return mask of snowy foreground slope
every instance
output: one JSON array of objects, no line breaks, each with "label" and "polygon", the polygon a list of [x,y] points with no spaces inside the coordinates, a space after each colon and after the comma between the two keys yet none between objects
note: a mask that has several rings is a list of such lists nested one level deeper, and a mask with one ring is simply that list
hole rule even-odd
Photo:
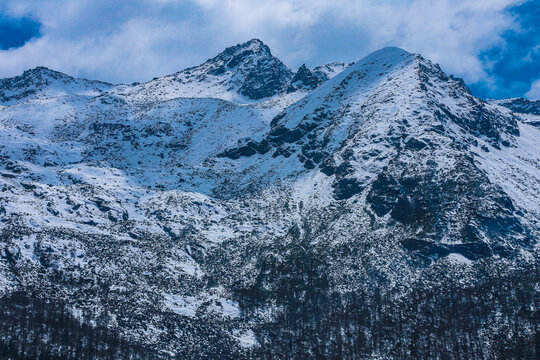
[{"label": "snowy foreground slope", "polygon": [[70,359],[256,359],[459,359],[535,359],[538,344],[540,199],[540,128],[534,114],[513,113],[508,103],[488,102],[473,97],[461,80],[445,74],[431,61],[397,48],[384,48],[351,65],[335,63],[309,69],[290,70],[258,39],[231,47],[201,65],[142,84],[118,85],[78,79],[41,67],[0,82],[0,352],[4,358],[35,358],[39,355]]}]

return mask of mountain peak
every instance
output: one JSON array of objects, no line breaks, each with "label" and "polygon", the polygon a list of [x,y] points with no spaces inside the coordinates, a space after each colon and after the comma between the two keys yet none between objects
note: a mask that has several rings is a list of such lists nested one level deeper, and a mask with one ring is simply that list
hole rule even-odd
[{"label": "mountain peak", "polygon": [[175,74],[154,80],[148,83],[142,84],[132,91],[146,95],[151,88],[154,93],[156,88],[160,89],[158,98],[162,100],[186,96],[222,98],[231,101],[257,100],[270,97],[286,91],[289,83],[294,73],[277,58],[273,56],[268,46],[258,39],[252,39],[246,42],[229,47],[214,57],[200,65],[185,69]]},{"label": "mountain peak", "polygon": [[25,70],[23,73],[23,74],[36,73],[61,73],[44,66],[38,66],[33,68]]},{"label": "mountain peak", "polygon": [[75,93],[98,94],[109,89],[113,85],[103,82],[94,80],[78,79],[64,73],[43,66],[39,66],[34,68],[26,70],[20,75],[10,78],[0,79],[0,103],[10,103],[19,101],[43,92],[52,90],[58,94],[63,94],[68,90]]},{"label": "mountain peak", "polygon": [[12,101],[17,101],[39,92],[57,82],[66,83],[75,79],[63,73],[55,71],[43,66],[39,66],[31,69],[26,70],[20,75],[10,78],[0,79],[0,103],[6,103]]},{"label": "mountain peak", "polygon": [[228,67],[234,67],[242,62],[242,61],[254,56],[258,58],[272,58],[273,56],[268,46],[264,44],[261,40],[257,39],[252,39],[247,42],[228,47],[222,52],[213,58],[206,62],[217,62],[226,61]]},{"label": "mountain peak", "polygon": [[68,75],[58,71],[49,68],[44,66],[38,66],[31,69],[26,70],[18,77],[24,78],[28,78],[30,77],[38,79],[62,79],[66,80],[71,79],[69,80],[75,79]]},{"label": "mountain peak", "polygon": [[377,64],[391,65],[395,65],[402,62],[411,56],[409,52],[397,47],[386,47],[371,53],[363,58],[354,65],[359,66],[364,66],[368,64],[374,65]]},{"label": "mountain peak", "polygon": [[395,55],[402,56],[409,55],[411,54],[407,51],[401,48],[393,46],[388,46],[390,47],[384,47],[380,49],[373,52],[372,55],[378,54],[379,55],[385,54],[386,55]]},{"label": "mountain peak", "polygon": [[244,46],[253,47],[260,49],[265,47],[268,48],[260,39],[254,38],[244,43],[240,44],[240,46]]},{"label": "mountain peak", "polygon": [[321,82],[325,80],[320,78],[316,75],[309,69],[308,69],[304,63],[298,70],[294,76],[291,81],[291,86],[289,87],[289,91],[293,91],[300,88],[309,89],[313,89],[317,87]]},{"label": "mountain peak", "polygon": [[206,66],[208,69],[206,72],[211,75],[225,75],[230,78],[230,88],[238,87],[238,93],[251,99],[255,100],[275,95],[279,92],[284,90],[286,84],[292,77],[292,72],[277,58],[273,56],[268,46],[258,39],[252,39],[250,41],[227,48],[221,53],[212,59],[208,60],[202,67]]},{"label": "mountain peak", "polygon": [[398,58],[407,56],[412,54],[407,51],[401,48],[397,47],[384,47],[369,54],[368,57],[381,58],[379,57],[390,58]]}]

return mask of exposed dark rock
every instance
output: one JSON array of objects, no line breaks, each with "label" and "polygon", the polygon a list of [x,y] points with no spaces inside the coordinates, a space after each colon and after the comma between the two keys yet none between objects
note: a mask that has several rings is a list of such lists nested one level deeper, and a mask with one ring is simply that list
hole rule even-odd
[{"label": "exposed dark rock", "polygon": [[410,138],[406,143],[406,147],[407,149],[418,150],[416,151],[421,150],[428,145],[424,142],[415,138]]},{"label": "exposed dark rock", "polygon": [[535,100],[537,101],[530,100],[523,98],[517,98],[513,99],[499,100],[493,101],[499,105],[500,105],[508,108],[517,113],[529,114],[534,115],[540,115],[540,100]]},{"label": "exposed dark rock", "polygon": [[314,74],[303,64],[298,70],[292,79],[288,89],[289,92],[298,90],[299,89],[313,89],[317,87],[321,83],[321,79]]},{"label": "exposed dark rock", "polygon": [[233,159],[238,159],[241,157],[248,157],[252,156],[256,154],[264,154],[268,152],[271,148],[269,144],[265,139],[259,143],[254,141],[250,141],[246,144],[237,148],[231,149],[217,155],[219,157],[227,157]]},{"label": "exposed dark rock", "polygon": [[403,247],[417,255],[432,261],[445,257],[452,253],[459,254],[472,261],[491,256],[492,252],[488,245],[483,243],[479,243],[447,244],[440,244],[430,241],[412,238],[410,238],[400,241]]},{"label": "exposed dark rock", "polygon": [[380,217],[385,215],[391,211],[397,202],[400,193],[398,184],[396,180],[383,173],[378,175],[377,179],[372,183],[370,191],[367,196],[367,200],[374,212]]},{"label": "exposed dark rock", "polygon": [[334,189],[334,198],[337,200],[341,200],[348,199],[355,195],[359,193],[363,190],[363,186],[357,179],[353,178],[344,178],[331,185]]}]

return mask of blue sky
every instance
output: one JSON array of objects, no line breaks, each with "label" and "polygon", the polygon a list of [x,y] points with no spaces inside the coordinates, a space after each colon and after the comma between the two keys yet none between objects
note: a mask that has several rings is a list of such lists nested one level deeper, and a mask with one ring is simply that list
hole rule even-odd
[{"label": "blue sky", "polygon": [[463,78],[476,95],[486,98],[526,96],[532,99],[540,99],[540,1],[534,0],[276,0],[134,0],[130,1],[64,0],[3,0],[0,4],[0,77],[14,76],[29,68],[42,65],[73,75],[115,82],[144,81],[201,63],[231,45],[257,37],[269,45],[275,55],[293,69],[304,63],[313,66],[333,61],[353,62],[383,46],[399,46],[411,52],[416,52],[437,63],[447,72]]},{"label": "blue sky", "polygon": [[28,18],[20,18],[0,17],[0,50],[7,50],[23,46],[27,41],[40,36],[40,23]]}]

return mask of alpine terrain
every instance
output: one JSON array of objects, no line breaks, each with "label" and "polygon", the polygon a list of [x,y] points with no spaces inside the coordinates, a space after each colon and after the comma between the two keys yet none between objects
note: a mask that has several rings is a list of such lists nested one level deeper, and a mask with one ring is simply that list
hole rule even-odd
[{"label": "alpine terrain", "polygon": [[227,49],[201,65],[141,84],[122,85],[79,79],[41,66],[0,82],[0,359],[538,359],[540,338],[540,104],[521,99],[483,101],[473,96],[461,79],[445,74],[437,64],[398,48],[384,48],[352,64],[335,63],[291,70],[257,39]]}]

